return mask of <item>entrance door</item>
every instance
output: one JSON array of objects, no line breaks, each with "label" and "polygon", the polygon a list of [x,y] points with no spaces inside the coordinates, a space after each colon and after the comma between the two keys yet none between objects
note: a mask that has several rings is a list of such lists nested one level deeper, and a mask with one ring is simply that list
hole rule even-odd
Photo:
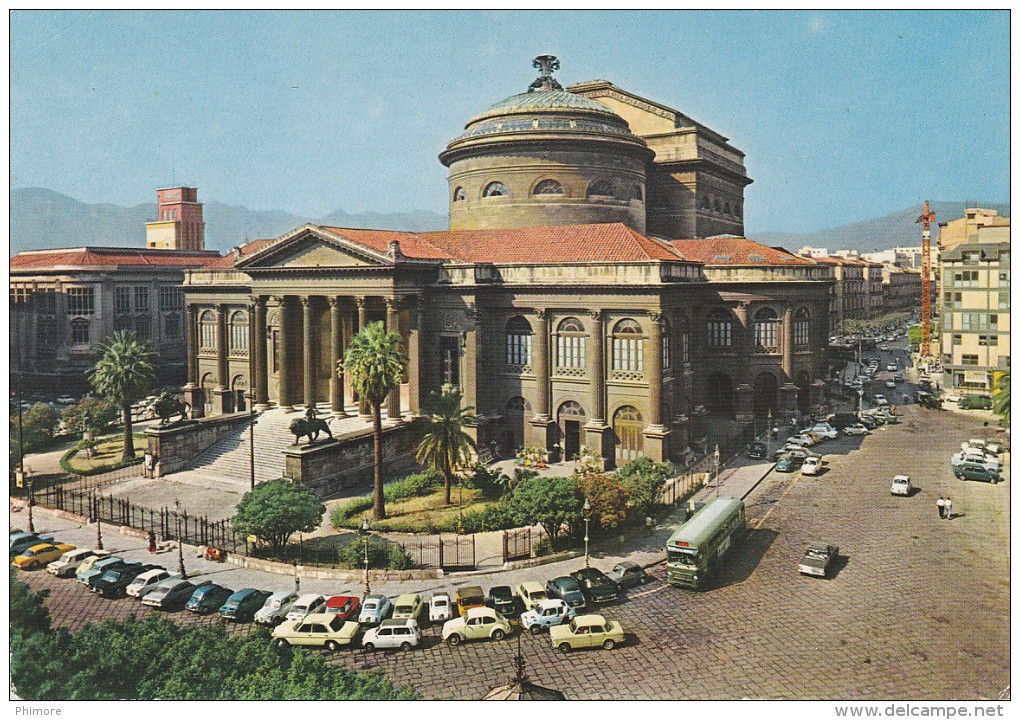
[{"label": "entrance door", "polygon": [[570,460],[577,456],[580,450],[580,422],[576,420],[564,420],[564,460]]}]

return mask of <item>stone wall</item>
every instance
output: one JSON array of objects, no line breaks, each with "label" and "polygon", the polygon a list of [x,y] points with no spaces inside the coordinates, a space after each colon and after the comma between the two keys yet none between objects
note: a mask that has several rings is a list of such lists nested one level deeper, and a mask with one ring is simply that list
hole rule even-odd
[{"label": "stone wall", "polygon": [[183,470],[197,455],[223,437],[249,421],[252,416],[247,412],[201,418],[176,427],[163,428],[158,426],[147,429],[148,443],[147,454],[153,458],[152,477],[159,477]]},{"label": "stone wall", "polygon": [[[372,430],[368,429],[337,436],[334,440],[302,446],[290,446],[283,451],[286,458],[285,476],[310,488],[322,499],[334,496],[348,488],[372,482],[373,474],[374,448]],[[389,477],[412,470],[416,467],[414,455],[421,432],[418,423],[405,423],[397,426],[383,429],[383,474]]]}]

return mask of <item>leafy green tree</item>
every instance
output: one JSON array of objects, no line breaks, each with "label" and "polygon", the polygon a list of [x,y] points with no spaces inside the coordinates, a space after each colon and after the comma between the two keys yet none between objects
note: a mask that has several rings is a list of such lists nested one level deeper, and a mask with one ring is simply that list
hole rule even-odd
[{"label": "leafy green tree", "polygon": [[431,392],[423,405],[423,413],[426,424],[424,433],[417,449],[416,461],[427,465],[443,475],[444,481],[444,498],[447,505],[451,504],[451,491],[454,468],[468,462],[477,448],[474,440],[464,429],[475,424],[476,418],[471,412],[474,407],[461,408],[462,394],[458,389],[447,389],[440,393]]},{"label": "leafy green tree", "polygon": [[994,413],[1001,417],[1004,427],[1010,427],[1010,373],[1006,372],[999,377],[993,395],[993,401],[992,408]]},{"label": "leafy green tree", "polygon": [[39,443],[52,440],[55,435],[56,428],[60,419],[58,411],[51,405],[47,403],[37,403],[31,407],[24,417],[25,429],[29,430],[39,438]]},{"label": "leafy green tree", "polygon": [[100,433],[116,420],[118,413],[118,408],[114,403],[105,398],[84,398],[80,402],[65,408],[61,413],[61,418],[65,424],[69,433],[78,433],[83,431],[83,424],[85,413],[88,413],[89,421],[89,432]]},{"label": "leafy green tree", "polygon": [[627,509],[627,494],[620,482],[614,478],[603,474],[587,474],[577,477],[577,485],[581,492],[589,501],[593,518],[597,520],[600,526],[604,529],[614,527],[625,520]]},{"label": "leafy green tree", "polygon": [[368,325],[352,338],[341,364],[343,370],[349,377],[353,390],[372,407],[374,452],[374,496],[373,515],[376,520],[386,518],[383,491],[382,464],[382,437],[381,406],[391,391],[398,390],[408,359],[400,349],[400,339],[397,334],[385,331],[383,323],[375,322]]},{"label": "leafy green tree", "polygon": [[510,496],[508,503],[508,510],[515,523],[526,525],[542,524],[550,536],[550,541],[554,541],[559,534],[561,526],[565,524],[573,528],[581,519],[581,509],[584,499],[574,478],[568,477],[535,477],[522,480],[516,485]]},{"label": "leafy green tree", "polygon": [[628,496],[628,505],[636,516],[641,517],[647,515],[660,504],[661,491],[670,475],[670,468],[668,464],[655,462],[645,456],[627,463],[618,469],[614,476],[621,484]]},{"label": "leafy green tree", "polygon": [[234,530],[244,535],[254,535],[268,543],[277,556],[284,549],[289,538],[294,532],[311,532],[320,525],[325,507],[311,490],[303,485],[283,478],[260,484],[244,495],[236,509],[236,514],[231,521]]},{"label": "leafy green tree", "polygon": [[132,426],[131,404],[140,398],[144,397],[155,381],[153,362],[154,355],[147,343],[139,340],[133,331],[121,330],[101,342],[97,348],[101,356],[89,373],[90,382],[97,391],[119,404],[124,427],[124,445],[121,460],[125,462],[135,457]]}]

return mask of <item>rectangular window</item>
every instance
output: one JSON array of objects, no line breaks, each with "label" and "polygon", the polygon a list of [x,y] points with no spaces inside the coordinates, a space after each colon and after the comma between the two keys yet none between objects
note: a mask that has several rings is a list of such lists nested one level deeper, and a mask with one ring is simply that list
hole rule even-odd
[{"label": "rectangular window", "polygon": [[80,319],[71,322],[71,326],[72,344],[88,344],[90,341],[90,324],[88,320]]},{"label": "rectangular window", "polygon": [[799,346],[805,346],[809,344],[809,320],[795,320],[794,325],[794,343]]},{"label": "rectangular window", "polygon": [[275,329],[271,332],[272,355],[272,373],[278,373],[280,362],[280,335],[279,330]]},{"label": "rectangular window", "polygon": [[988,328],[993,330],[997,330],[998,320],[998,314],[992,314],[988,316]]},{"label": "rectangular window", "polygon": [[440,362],[443,384],[458,387],[459,385],[459,338],[446,336],[440,337]]},{"label": "rectangular window", "polygon": [[731,323],[729,320],[713,320],[708,323],[708,337],[709,345],[716,347],[730,347],[732,342]]},{"label": "rectangular window", "polygon": [[643,339],[637,338],[613,337],[612,342],[613,369],[621,371],[643,372]]},{"label": "rectangular window", "polygon": [[998,335],[979,335],[979,346],[998,346]]},{"label": "rectangular window", "polygon": [[952,345],[957,346],[962,344],[962,335],[958,334],[952,334]]},{"label": "rectangular window", "polygon": [[998,281],[999,287],[1008,287],[1010,283],[1009,282],[1009,272],[998,272]]},{"label": "rectangular window", "polygon": [[963,365],[967,365],[978,366],[978,355],[974,354],[963,354],[961,357],[961,361]]},{"label": "rectangular window", "polygon": [[115,290],[115,313],[129,313],[131,310],[131,287],[117,287]]},{"label": "rectangular window", "polygon": [[998,296],[998,309],[1010,309],[1010,294],[1009,290],[1003,291],[1000,290]]},{"label": "rectangular window", "polygon": [[586,337],[577,335],[559,335],[557,338],[557,367],[568,369],[584,369],[586,360]]},{"label": "rectangular window", "polygon": [[46,288],[38,291],[32,297],[37,313],[44,315],[56,315],[57,299],[56,290],[52,288]]},{"label": "rectangular window", "polygon": [[211,352],[217,350],[216,329],[216,324],[212,321],[206,321],[199,324],[200,331],[199,336],[199,346],[202,351],[207,351]]},{"label": "rectangular window", "polygon": [[37,337],[38,345],[42,347],[52,346],[56,341],[56,322],[54,318],[48,317],[39,317],[37,320]]},{"label": "rectangular window", "polygon": [[662,335],[662,357],[661,361],[663,370],[671,367],[671,351],[670,334],[667,332]]},{"label": "rectangular window", "polygon": [[159,287],[159,303],[161,311],[178,311],[183,309],[184,303],[183,291],[181,287],[165,286]]},{"label": "rectangular window", "polygon": [[94,293],[94,288],[88,287],[72,287],[67,290],[68,312],[69,315],[89,315],[93,314],[95,310]]},{"label": "rectangular window", "polygon": [[759,352],[776,350],[779,346],[778,337],[779,322],[775,320],[762,320],[755,322],[755,335],[756,347]]},{"label": "rectangular window", "polygon": [[170,312],[164,315],[164,337],[168,340],[175,340],[180,339],[180,330],[181,324],[180,320],[181,316],[177,313]]},{"label": "rectangular window", "polygon": [[531,365],[531,345],[532,337],[530,334],[518,333],[508,333],[506,336],[506,361],[507,365],[516,366]]},{"label": "rectangular window", "polygon": [[248,356],[248,328],[247,324],[241,323],[231,323],[230,328],[230,355]]},{"label": "rectangular window", "polygon": [[682,340],[681,347],[682,362],[686,363],[690,362],[690,332],[686,330],[682,332],[681,339]]},{"label": "rectangular window", "polygon": [[136,286],[134,289],[134,306],[135,312],[147,312],[149,309],[149,288],[146,286]]},{"label": "rectangular window", "polygon": [[148,340],[150,337],[150,319],[148,315],[138,315],[134,317],[134,330],[139,340]]}]

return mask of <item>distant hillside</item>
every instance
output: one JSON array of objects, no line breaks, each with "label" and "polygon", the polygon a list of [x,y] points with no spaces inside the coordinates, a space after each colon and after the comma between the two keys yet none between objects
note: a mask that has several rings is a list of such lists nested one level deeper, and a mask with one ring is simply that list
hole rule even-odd
[{"label": "distant hillside", "polygon": [[[156,219],[156,203],[146,203],[130,207],[123,207],[111,204],[88,204],[50,190],[41,188],[19,188],[11,191],[10,224],[10,256],[24,250],[89,245],[144,247],[145,241],[145,223]],[[276,237],[307,222],[325,225],[414,231],[437,230],[447,227],[447,217],[422,211],[390,214],[368,212],[351,214],[339,209],[319,219],[304,218],[279,210],[258,211],[212,201],[204,204],[207,248],[225,251],[247,239]]]},{"label": "distant hillside", "polygon": [[[830,252],[841,249],[855,249],[861,252],[870,252],[886,250],[899,246],[913,246],[921,244],[921,227],[914,223],[923,210],[923,203],[883,217],[840,225],[829,229],[806,233],[764,232],[751,234],[755,241],[771,246],[780,245],[793,252],[805,245],[827,248]],[[1010,216],[1010,203],[990,203],[974,201],[933,201],[931,205],[936,214],[937,223],[963,217],[965,207],[980,207],[995,210],[1001,215]],[[938,237],[938,226],[932,229],[933,240]]]}]

